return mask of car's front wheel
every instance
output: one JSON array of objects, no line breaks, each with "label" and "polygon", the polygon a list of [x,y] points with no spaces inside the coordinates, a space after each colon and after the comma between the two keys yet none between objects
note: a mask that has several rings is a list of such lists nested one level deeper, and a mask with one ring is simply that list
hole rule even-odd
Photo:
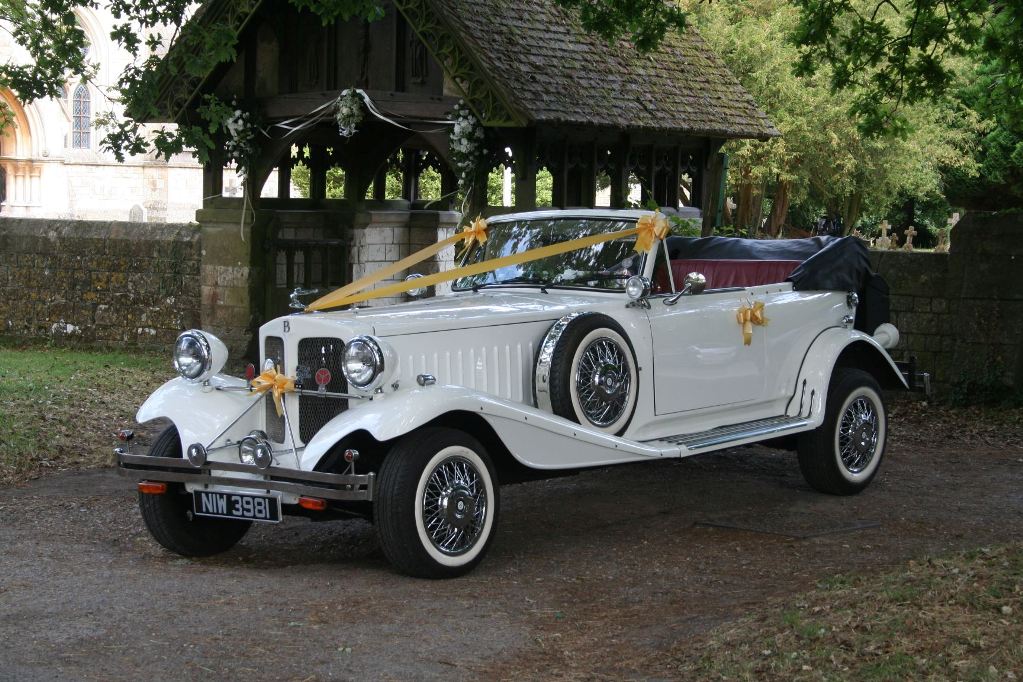
[{"label": "car's front wheel", "polygon": [[858,493],[867,487],[878,471],[884,452],[887,433],[887,415],[879,384],[873,376],[862,370],[847,368],[836,368],[829,387],[824,422],[817,429],[800,435],[797,448],[800,467],[806,481],[814,488],[822,492],[839,495],[850,495]]},{"label": "car's front wheel", "polygon": [[411,433],[397,443],[384,459],[378,476],[375,518],[381,548],[397,570],[412,576],[426,578],[448,578],[462,575],[473,569],[482,559],[492,539],[497,518],[499,495],[494,468],[483,446],[471,435],[451,428],[431,427]]},{"label": "car's front wheel", "polygon": [[[228,550],[238,543],[250,528],[252,522],[210,518],[196,515],[193,511],[192,498],[181,483],[168,483],[166,491],[162,494],[139,493],[139,506],[144,523],[155,540],[168,550],[187,557],[203,557],[218,554]],[[172,425],[159,434],[150,449],[149,456],[180,458],[182,450],[177,429]]]}]

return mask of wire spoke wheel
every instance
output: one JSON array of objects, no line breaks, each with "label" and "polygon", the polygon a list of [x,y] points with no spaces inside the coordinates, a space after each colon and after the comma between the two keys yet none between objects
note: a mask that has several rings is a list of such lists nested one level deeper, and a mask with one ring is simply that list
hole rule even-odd
[{"label": "wire spoke wheel", "polygon": [[879,430],[879,418],[875,406],[865,397],[857,397],[843,412],[838,432],[839,455],[844,466],[850,473],[857,474],[863,471],[870,463],[877,449]]},{"label": "wire spoke wheel", "polygon": [[887,414],[881,388],[874,376],[858,368],[838,367],[834,371],[829,385],[825,410],[820,427],[799,435],[797,446],[799,464],[804,477],[811,486],[822,492],[839,495],[853,495],[865,489],[877,473],[883,458],[887,435]]},{"label": "wire spoke wheel", "polygon": [[465,553],[475,545],[483,531],[488,505],[487,493],[479,471],[469,460],[456,456],[447,459],[438,464],[428,476],[422,501],[423,522],[430,541],[444,555],[455,556]]},{"label": "wire spoke wheel", "polygon": [[423,427],[407,435],[395,444],[385,458],[379,473],[374,516],[381,548],[397,570],[412,576],[435,579],[455,577],[467,573],[481,561],[493,539],[499,508],[500,494],[493,463],[482,444],[471,434],[449,427]]},{"label": "wire spoke wheel", "polygon": [[591,342],[581,353],[575,378],[575,382],[582,409],[587,420],[599,427],[609,426],[621,418],[628,404],[631,379],[624,350],[613,340],[603,336]]}]

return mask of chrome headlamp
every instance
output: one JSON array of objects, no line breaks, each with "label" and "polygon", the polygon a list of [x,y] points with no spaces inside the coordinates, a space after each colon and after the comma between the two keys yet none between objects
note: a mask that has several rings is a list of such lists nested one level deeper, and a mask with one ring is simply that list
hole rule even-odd
[{"label": "chrome headlamp", "polygon": [[179,335],[175,343],[173,357],[173,366],[183,379],[195,382],[207,381],[225,366],[228,356],[228,352],[226,347],[221,341],[211,334],[197,330],[189,330]]},{"label": "chrome headlamp", "polygon": [[385,354],[379,342],[371,336],[360,336],[352,339],[345,347],[342,366],[344,375],[350,386],[363,390],[373,390],[379,385],[385,369]]},{"label": "chrome headlamp", "polygon": [[267,469],[273,462],[273,450],[266,433],[260,430],[254,430],[241,440],[238,445],[238,451],[239,461],[244,464],[254,465],[261,469]]}]

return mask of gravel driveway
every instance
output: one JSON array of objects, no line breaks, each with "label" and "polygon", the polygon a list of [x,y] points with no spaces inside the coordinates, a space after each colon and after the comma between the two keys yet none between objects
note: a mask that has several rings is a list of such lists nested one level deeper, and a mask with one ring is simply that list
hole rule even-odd
[{"label": "gravel driveway", "polygon": [[867,492],[851,499],[813,493],[802,481],[793,454],[756,447],[688,459],[596,470],[569,477],[505,487],[498,535],[485,562],[469,577],[436,583],[395,575],[377,549],[372,526],[362,521],[313,522],[293,518],[276,527],[256,527],[233,551],[211,560],[185,560],[159,549],[142,527],[131,484],[109,470],[53,475],[21,487],[0,489],[0,680],[106,679],[473,679],[670,677],[652,661],[675,642],[691,639],[770,600],[787,598],[836,573],[887,568],[909,558],[1020,538],[1023,525],[1023,448],[981,440],[958,442],[894,422],[883,472]]}]

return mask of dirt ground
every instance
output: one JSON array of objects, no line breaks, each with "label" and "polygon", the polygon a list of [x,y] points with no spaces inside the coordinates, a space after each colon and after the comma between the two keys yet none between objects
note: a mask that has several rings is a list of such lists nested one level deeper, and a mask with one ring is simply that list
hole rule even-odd
[{"label": "dirt ground", "polygon": [[696,648],[708,631],[768,604],[791,598],[838,573],[882,571],[913,558],[1019,539],[1023,530],[1023,433],[1018,411],[994,424],[974,415],[902,403],[894,407],[888,451],[880,475],[863,495],[847,499],[813,493],[803,482],[793,454],[757,446],[689,459],[596,470],[569,477],[504,487],[498,535],[485,562],[468,577],[437,583],[395,575],[377,549],[372,526],[362,521],[313,522],[293,518],[276,527],[256,527],[235,550],[214,559],[189,561],[163,551],[149,538],[138,515],[132,485],[109,470],[54,475],[0,493],[0,680],[217,679],[325,680],[330,679],[671,679],[664,652],[688,641]]}]

